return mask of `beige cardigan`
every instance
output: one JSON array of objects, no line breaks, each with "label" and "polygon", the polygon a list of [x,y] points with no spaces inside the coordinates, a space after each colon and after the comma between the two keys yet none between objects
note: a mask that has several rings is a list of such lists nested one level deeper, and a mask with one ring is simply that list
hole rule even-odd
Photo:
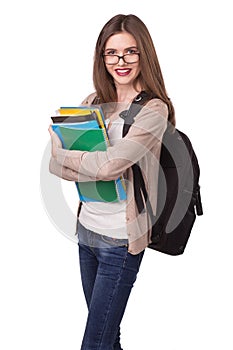
[{"label": "beige cardigan", "polygon": [[[159,167],[159,158],[160,154],[162,137],[167,126],[168,109],[165,103],[158,99],[152,99],[142,109],[137,116],[127,135],[117,144],[108,148],[105,152],[99,151],[91,152],[73,151],[65,150],[61,148],[58,149],[56,158],[51,157],[50,164],[50,172],[64,179],[72,181],[88,181],[117,179],[122,174],[127,181],[127,198],[126,213],[127,231],[129,243],[128,251],[132,254],[137,254],[146,248],[150,242],[151,230],[151,225],[149,216],[146,210],[139,215],[134,197],[133,180],[133,175],[131,165],[137,162],[142,170],[149,198],[152,205],[153,212],[156,213],[157,184]],[[92,94],[83,102],[86,104],[91,104],[94,94]]]}]

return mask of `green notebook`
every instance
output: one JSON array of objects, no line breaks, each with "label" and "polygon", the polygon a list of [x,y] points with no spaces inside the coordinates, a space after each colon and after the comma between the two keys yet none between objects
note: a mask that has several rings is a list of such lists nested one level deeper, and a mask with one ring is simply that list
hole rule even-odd
[{"label": "green notebook", "polygon": [[94,151],[98,150],[101,151],[105,151],[107,148],[106,141],[104,137],[103,131],[101,128],[95,129],[83,129],[71,128],[60,126],[60,131],[64,142],[67,149],[72,150],[90,151]]},{"label": "green notebook", "polygon": [[[92,128],[88,129],[88,124],[76,123],[78,124],[56,124],[52,126],[54,131],[58,134],[63,144],[63,147],[70,150],[93,151],[105,151],[108,146],[108,141],[106,138],[106,131],[99,127],[98,122],[93,128],[93,120],[90,124]],[[116,180],[106,181],[75,182],[79,194],[80,200],[86,202],[90,201],[113,202],[126,199],[126,193],[122,177]]]}]

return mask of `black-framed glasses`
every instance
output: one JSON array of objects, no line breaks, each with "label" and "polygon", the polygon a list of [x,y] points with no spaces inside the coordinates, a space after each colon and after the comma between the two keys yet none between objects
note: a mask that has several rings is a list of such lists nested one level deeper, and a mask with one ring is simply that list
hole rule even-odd
[{"label": "black-framed glasses", "polygon": [[140,53],[139,52],[135,52],[133,53],[125,54],[121,56],[113,54],[105,54],[103,55],[105,63],[109,65],[114,65],[119,63],[120,59],[123,59],[124,62],[128,64],[131,64],[136,63],[139,61],[139,57]]}]

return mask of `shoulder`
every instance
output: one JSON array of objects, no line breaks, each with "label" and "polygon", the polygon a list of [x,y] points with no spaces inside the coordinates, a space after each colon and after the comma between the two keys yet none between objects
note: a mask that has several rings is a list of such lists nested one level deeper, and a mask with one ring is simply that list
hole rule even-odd
[{"label": "shoulder", "polygon": [[168,108],[167,104],[160,99],[156,98],[153,98],[146,103],[145,108],[151,111],[157,112],[159,113],[166,118],[168,117]]},{"label": "shoulder", "polygon": [[96,92],[94,92],[92,93],[85,98],[82,102],[81,104],[85,105],[89,105],[93,103],[92,102],[96,96]]},{"label": "shoulder", "polygon": [[[168,109],[167,104],[162,101],[163,100],[156,98],[154,98],[150,100],[144,105],[140,107],[142,107],[139,112],[134,119],[131,129],[137,130],[133,132],[137,133],[140,130],[148,131],[151,134],[158,135],[162,129],[164,133],[167,126],[168,116]],[[137,108],[136,111],[137,113]]]}]

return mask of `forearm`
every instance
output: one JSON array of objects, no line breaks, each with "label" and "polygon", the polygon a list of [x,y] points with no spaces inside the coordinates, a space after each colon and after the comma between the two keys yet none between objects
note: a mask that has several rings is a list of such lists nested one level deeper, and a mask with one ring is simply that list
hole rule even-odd
[{"label": "forearm", "polygon": [[56,158],[52,157],[51,157],[49,165],[49,172],[65,180],[70,181],[86,182],[89,181],[94,181],[96,180],[91,177],[87,176],[80,174],[79,174],[75,171],[64,166],[63,166],[57,162]]}]

